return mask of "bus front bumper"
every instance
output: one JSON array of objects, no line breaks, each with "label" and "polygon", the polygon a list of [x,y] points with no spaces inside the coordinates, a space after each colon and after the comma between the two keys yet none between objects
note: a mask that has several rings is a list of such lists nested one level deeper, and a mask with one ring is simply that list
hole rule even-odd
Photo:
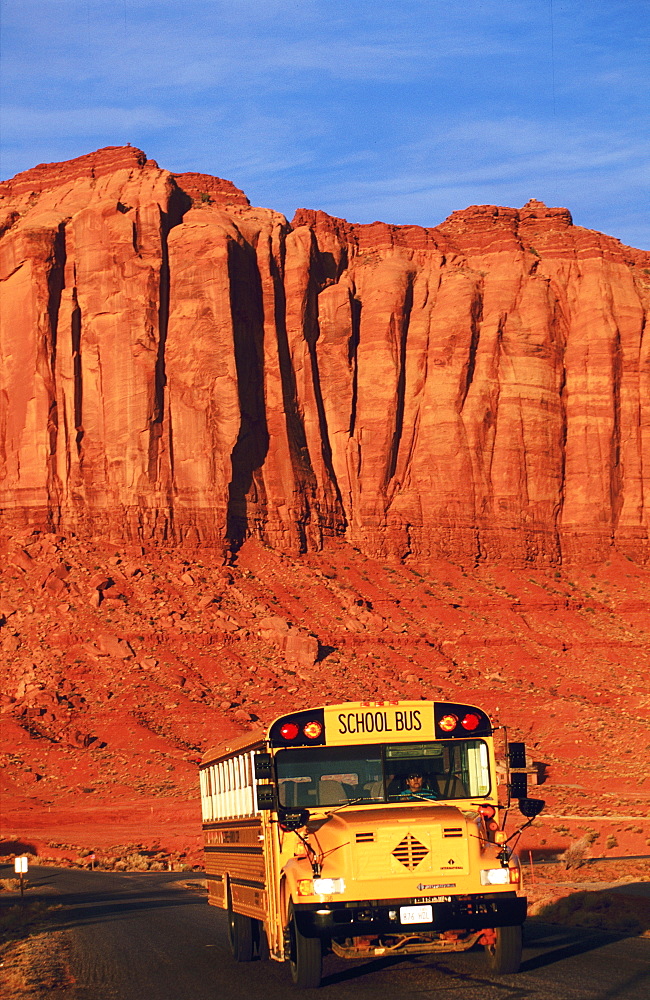
[{"label": "bus front bumper", "polygon": [[527,900],[512,891],[495,894],[475,894],[453,897],[448,901],[431,903],[432,919],[421,922],[402,922],[403,909],[422,905],[422,899],[408,899],[294,904],[295,919],[302,936],[327,939],[352,937],[366,935],[404,934],[453,930],[476,930],[506,926],[521,925],[526,918]]}]

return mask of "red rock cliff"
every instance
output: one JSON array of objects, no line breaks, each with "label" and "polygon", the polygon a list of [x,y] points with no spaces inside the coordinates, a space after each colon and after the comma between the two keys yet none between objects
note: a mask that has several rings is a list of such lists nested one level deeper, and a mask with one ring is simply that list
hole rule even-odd
[{"label": "red rock cliff", "polygon": [[640,561],[647,561],[650,482],[650,358],[647,319],[650,303],[650,253],[625,247],[613,238],[573,226],[569,211],[531,201],[521,209],[479,205],[454,214],[437,228],[355,225],[312,211],[299,210],[291,224],[272,210],[254,208],[231,182],[199,174],[170,174],[133,147],[103,149],[68,163],[42,165],[0,185],[0,261],[2,285],[0,348],[0,508],[6,529],[23,522],[154,539],[236,545],[248,532],[291,550],[322,545],[323,535],[338,534],[372,555],[541,561],[603,556],[613,545]]}]

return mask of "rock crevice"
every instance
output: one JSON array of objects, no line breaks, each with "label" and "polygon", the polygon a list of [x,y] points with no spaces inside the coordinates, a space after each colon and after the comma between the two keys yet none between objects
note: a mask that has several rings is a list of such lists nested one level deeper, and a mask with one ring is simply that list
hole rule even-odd
[{"label": "rock crevice", "polygon": [[329,535],[340,535],[369,554],[378,557],[555,563],[572,558],[601,558],[615,547],[639,562],[648,560],[650,380],[646,331],[650,300],[650,254],[574,225],[569,212],[531,200],[521,209],[479,205],[454,213],[438,227],[355,225],[317,211],[299,210],[291,223],[272,210],[255,208],[231,182],[199,174],[170,174],[133,147],[103,149],[68,163],[42,165],[0,185],[0,268],[2,300],[0,339],[0,517],[7,528],[24,523],[150,540],[237,547],[250,535],[293,552],[321,547]]}]

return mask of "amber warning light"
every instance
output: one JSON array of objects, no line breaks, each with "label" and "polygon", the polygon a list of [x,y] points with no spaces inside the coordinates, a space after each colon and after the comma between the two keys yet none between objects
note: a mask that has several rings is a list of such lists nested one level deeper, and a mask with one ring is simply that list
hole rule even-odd
[{"label": "amber warning light", "polygon": [[310,710],[312,711],[297,712],[279,719],[271,726],[270,735],[271,745],[278,747],[284,747],[288,746],[295,747],[306,746],[317,743],[322,745],[325,741],[323,710]]},{"label": "amber warning light", "polygon": [[[308,739],[312,740],[316,739],[321,735],[323,727],[318,721],[314,720],[302,726],[302,732]],[[300,732],[300,727],[295,723],[289,722],[280,727],[280,732],[283,738],[288,741],[294,740]]]},{"label": "amber warning light", "polygon": [[489,719],[481,710],[465,705],[447,703],[435,706],[435,712],[436,726],[439,736],[445,734],[455,737],[460,737],[470,733],[479,736],[487,736],[491,734],[492,730]]}]

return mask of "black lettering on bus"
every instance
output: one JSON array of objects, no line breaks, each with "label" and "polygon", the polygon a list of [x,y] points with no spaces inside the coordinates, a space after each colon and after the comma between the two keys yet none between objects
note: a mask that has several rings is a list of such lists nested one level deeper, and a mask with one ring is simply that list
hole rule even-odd
[{"label": "black lettering on bus", "polygon": [[410,710],[408,711],[396,711],[395,715],[396,731],[417,731],[422,729],[422,723],[419,710]]},{"label": "black lettering on bus", "polygon": [[345,714],[339,714],[338,718],[339,722],[339,734],[346,734],[348,731],[346,724],[345,718]]}]

